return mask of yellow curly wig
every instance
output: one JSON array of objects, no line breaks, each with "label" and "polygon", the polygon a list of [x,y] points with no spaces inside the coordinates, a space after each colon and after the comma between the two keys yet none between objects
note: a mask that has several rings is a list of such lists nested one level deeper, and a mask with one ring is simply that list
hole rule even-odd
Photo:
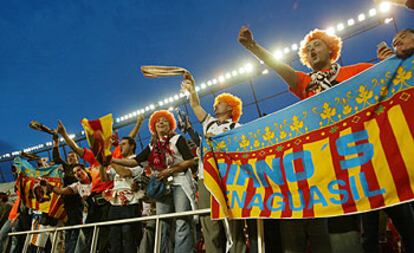
[{"label": "yellow curly wig", "polygon": [[308,67],[311,68],[307,54],[306,49],[306,45],[311,41],[315,39],[319,39],[323,41],[331,51],[330,58],[330,59],[332,63],[336,62],[339,58],[341,54],[342,43],[342,39],[339,37],[335,35],[329,35],[326,31],[318,29],[315,29],[307,34],[304,39],[301,43],[299,50],[299,56],[302,63]]},{"label": "yellow curly wig", "polygon": [[149,129],[151,133],[151,134],[156,135],[156,130],[155,126],[156,122],[159,118],[164,117],[169,123],[171,132],[175,131],[177,126],[176,121],[173,114],[170,112],[166,110],[160,110],[153,113],[152,113],[149,119]]},{"label": "yellow curly wig", "polygon": [[234,122],[238,122],[242,114],[242,102],[240,98],[229,93],[222,93],[215,98],[215,101],[213,107],[215,108],[219,102],[224,102],[231,107],[232,107],[232,121]]}]

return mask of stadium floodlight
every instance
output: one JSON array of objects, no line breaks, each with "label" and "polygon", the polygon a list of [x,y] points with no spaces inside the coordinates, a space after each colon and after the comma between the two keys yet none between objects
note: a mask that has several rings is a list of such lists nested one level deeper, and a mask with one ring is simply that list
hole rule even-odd
[{"label": "stadium floodlight", "polygon": [[385,13],[389,12],[391,8],[391,6],[390,2],[384,1],[385,2],[381,2],[379,6],[379,8],[380,12]]},{"label": "stadium floodlight", "polygon": [[[357,18],[349,18],[346,23],[339,23],[335,26],[327,28],[327,33],[332,34],[343,31],[348,27],[355,25],[358,22],[363,22],[369,17],[373,17],[378,16],[379,13],[387,13],[391,10],[392,6],[390,2],[384,1],[379,4],[376,8],[370,8],[366,14],[362,13],[357,16]],[[157,107],[161,107],[185,97],[190,95],[187,91],[184,91],[171,97],[159,101],[156,105],[152,104],[147,106],[143,109],[140,109],[115,119],[116,123],[122,122],[136,116],[155,109]],[[197,92],[201,89],[205,89],[210,86],[225,82],[225,80],[243,74],[249,73],[253,71],[254,67],[251,63],[248,63],[238,69],[224,74],[200,84],[200,86],[196,86],[195,88]],[[283,59],[285,55],[290,53],[299,49],[299,44],[294,43],[290,47],[286,47],[281,50],[276,50],[273,54],[274,57],[279,60]],[[30,152],[41,149],[45,147],[52,146],[53,142],[46,142],[45,144],[41,144],[22,149],[25,152]],[[21,151],[16,151],[11,153],[3,154],[0,158],[7,158],[7,157],[19,155]],[[387,17],[383,17],[383,21],[386,25],[394,20],[392,17]],[[264,75],[269,73],[269,69],[264,69],[260,72]],[[75,138],[76,135],[72,134],[71,133],[70,138]],[[259,60],[260,64],[264,64],[263,60]],[[81,135],[86,134],[82,130]],[[302,40],[300,46],[305,42]],[[167,109],[172,110],[173,106]],[[63,138],[58,139],[63,142]]]},{"label": "stadium floodlight", "polygon": [[247,63],[244,67],[247,73],[249,73],[253,71],[253,65],[251,63]]},{"label": "stadium floodlight", "polygon": [[358,21],[362,22],[363,21],[366,19],[365,14],[362,13],[358,15]]},{"label": "stadium floodlight", "polygon": [[355,24],[355,20],[351,18],[351,19],[348,20],[347,23],[348,26],[353,26]]},{"label": "stadium floodlight", "polygon": [[345,29],[345,27],[343,23],[339,23],[339,25],[338,23],[336,29],[339,31],[341,31]]},{"label": "stadium floodlight", "polygon": [[276,50],[273,54],[274,58],[278,60],[281,60],[283,57],[284,56],[282,51],[280,50]]},{"label": "stadium floodlight", "polygon": [[218,77],[219,82],[222,83],[225,81],[225,77],[222,75]]},{"label": "stadium floodlight", "polygon": [[327,34],[331,35],[335,35],[336,32],[334,27],[328,27],[326,30]]}]

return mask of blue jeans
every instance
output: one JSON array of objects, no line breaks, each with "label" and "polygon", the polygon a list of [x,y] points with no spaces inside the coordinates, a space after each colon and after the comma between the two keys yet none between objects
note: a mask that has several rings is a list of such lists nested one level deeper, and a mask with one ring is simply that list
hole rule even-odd
[{"label": "blue jeans", "polygon": [[5,248],[8,235],[9,232],[11,232],[11,221],[9,220],[7,220],[3,225],[0,230],[0,252],[5,252]]},{"label": "blue jeans", "polygon": [[[172,186],[172,190],[170,194],[166,196],[161,200],[156,202],[156,214],[165,214],[175,212],[180,212],[187,211],[191,210],[190,202],[182,188],[179,186]],[[180,217],[175,219],[175,229],[174,252],[179,253],[189,253],[193,252],[193,236],[191,231],[192,223],[192,217]],[[160,220],[161,228],[161,252],[165,253],[170,252],[171,239],[169,237],[170,221],[164,220]]]},{"label": "blue jeans", "polygon": [[65,252],[69,252],[68,253],[76,251],[75,250],[75,249],[79,234],[80,230],[78,229],[73,229],[65,231],[65,240],[64,245],[65,243]]}]

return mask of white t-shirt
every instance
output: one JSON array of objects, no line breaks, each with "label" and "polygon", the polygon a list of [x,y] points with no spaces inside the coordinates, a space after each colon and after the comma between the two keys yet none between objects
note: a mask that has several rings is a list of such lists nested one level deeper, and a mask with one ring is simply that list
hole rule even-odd
[{"label": "white t-shirt", "polygon": [[[131,171],[132,175],[131,177],[122,177],[117,173],[115,169],[111,168],[107,171],[108,177],[112,180],[114,184],[112,189],[110,189],[112,196],[113,197],[109,200],[112,205],[123,205],[123,201],[122,198],[126,198],[123,200],[126,200],[128,205],[138,203],[139,199],[143,197],[144,193],[142,191],[134,192],[132,190],[132,186],[134,182],[133,178],[137,176],[142,174],[145,169],[140,166],[130,168],[125,168]],[[135,157],[134,155],[127,158],[131,159]]]},{"label": "white t-shirt", "polygon": [[[201,123],[203,128],[203,132],[204,136],[209,135],[218,135],[225,132],[229,131],[234,128],[241,126],[241,124],[234,122],[230,119],[226,121],[221,123],[218,119],[214,117],[209,114],[207,114],[203,121]],[[198,168],[199,170],[199,175],[198,175],[200,179],[204,179],[204,173],[203,164],[201,158],[200,159]]]},{"label": "white t-shirt", "polygon": [[91,194],[92,184],[83,184],[79,182],[76,182],[72,184],[68,186],[68,187],[72,189],[74,193],[79,194],[82,198],[86,198],[87,197]]}]

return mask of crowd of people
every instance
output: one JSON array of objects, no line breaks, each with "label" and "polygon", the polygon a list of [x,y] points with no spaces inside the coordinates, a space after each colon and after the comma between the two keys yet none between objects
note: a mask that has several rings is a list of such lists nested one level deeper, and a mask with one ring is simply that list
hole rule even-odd
[{"label": "crowd of people", "polygon": [[[128,136],[122,137],[113,152],[119,154],[112,158],[110,164],[102,164],[90,149],[81,147],[70,138],[63,123],[59,122],[53,140],[53,164],[60,164],[64,172],[63,187],[48,186],[49,190],[62,196],[68,217],[65,225],[27,208],[18,200],[13,207],[6,207],[7,197],[3,196],[0,207],[1,217],[0,250],[6,247],[5,242],[8,232],[34,229],[32,219],[39,219],[42,226],[75,225],[139,217],[149,215],[188,211],[210,207],[210,194],[204,184],[203,164],[200,159],[200,135],[208,138],[241,126],[242,100],[233,94],[223,93],[217,96],[213,105],[214,115],[210,114],[201,105],[192,74],[186,72],[180,88],[189,94],[189,102],[193,112],[202,126],[202,134],[196,133],[187,120],[180,124],[181,134],[177,130],[177,122],[172,112],[164,110],[155,111],[150,117],[148,126],[152,137],[147,146],[137,154],[135,138],[144,119],[141,115]],[[359,215],[352,215],[326,219],[264,220],[265,248],[267,252],[354,252],[380,252],[380,242],[383,238],[379,225],[384,213],[389,217],[402,242],[403,252],[414,252],[414,214],[412,204],[403,204]],[[341,54],[342,42],[339,37],[317,29],[306,35],[299,49],[299,56],[302,63],[311,69],[310,73],[301,72],[278,60],[254,39],[252,31],[245,27],[241,27],[238,39],[241,45],[262,61],[286,82],[291,92],[301,99],[305,99],[337,85],[371,67],[372,63],[360,63],[341,67],[337,62]],[[188,252],[257,252],[257,220],[213,220],[206,215],[199,217],[186,216],[161,221],[161,252]],[[155,221],[120,224],[100,227],[96,252],[153,252],[155,233]],[[414,29],[405,29],[396,34],[391,48],[384,43],[377,49],[378,60],[395,56],[405,59],[414,53]],[[89,252],[94,230],[84,228],[65,231],[59,250],[66,252]],[[16,236],[8,246],[9,252],[21,252],[25,240],[24,236]],[[59,134],[72,150],[64,161],[59,154]],[[44,252],[50,251],[50,242],[46,239],[42,246],[33,244],[30,250]],[[46,161],[41,160],[38,167],[47,167]],[[80,157],[87,163],[81,164]]]}]

